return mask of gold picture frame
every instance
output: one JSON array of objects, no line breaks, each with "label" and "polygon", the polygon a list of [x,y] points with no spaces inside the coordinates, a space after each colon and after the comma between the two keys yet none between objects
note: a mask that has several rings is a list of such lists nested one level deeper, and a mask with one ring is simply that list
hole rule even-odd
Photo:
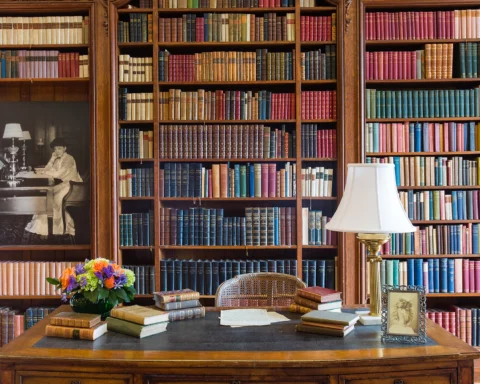
[{"label": "gold picture frame", "polygon": [[426,303],[425,288],[422,286],[401,285],[397,286],[389,285],[382,286],[382,329],[383,333],[382,342],[413,343],[426,343]]}]

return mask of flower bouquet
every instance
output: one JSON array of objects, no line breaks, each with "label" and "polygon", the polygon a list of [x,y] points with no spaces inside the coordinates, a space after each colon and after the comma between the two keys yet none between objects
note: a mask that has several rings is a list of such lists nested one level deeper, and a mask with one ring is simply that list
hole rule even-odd
[{"label": "flower bouquet", "polygon": [[[103,304],[103,310],[101,307],[97,313],[103,313],[107,312],[119,303],[129,302],[133,299],[136,292],[133,286],[136,277],[132,271],[124,269],[107,259],[101,258],[91,260],[85,260],[85,263],[80,263],[73,267],[66,268],[59,279],[50,277],[47,278],[48,283],[55,285],[62,293],[62,298],[65,302],[68,294],[74,294],[71,300],[72,308],[78,312],[89,312],[93,309],[91,304]],[[82,303],[79,309],[75,307],[74,303]]]}]

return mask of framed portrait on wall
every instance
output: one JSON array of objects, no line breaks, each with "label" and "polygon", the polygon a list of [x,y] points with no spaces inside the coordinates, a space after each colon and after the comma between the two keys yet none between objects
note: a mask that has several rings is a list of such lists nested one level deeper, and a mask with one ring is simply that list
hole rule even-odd
[{"label": "framed portrait on wall", "polygon": [[426,343],[426,303],[425,288],[422,286],[400,286],[384,285],[382,288],[382,330],[383,332],[382,341],[387,342],[416,343]]}]

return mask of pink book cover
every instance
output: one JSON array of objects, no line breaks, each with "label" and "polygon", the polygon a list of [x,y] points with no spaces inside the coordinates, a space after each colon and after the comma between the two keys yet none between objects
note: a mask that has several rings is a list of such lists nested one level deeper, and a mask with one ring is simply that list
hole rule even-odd
[{"label": "pink book cover", "polygon": [[478,220],[479,219],[478,204],[478,190],[476,190],[472,192],[473,198],[473,218],[474,220]]},{"label": "pink book cover", "polygon": [[268,197],[269,195],[269,164],[261,164],[261,185],[262,197]]},{"label": "pink book cover", "polygon": [[443,325],[442,325],[444,329],[449,330],[450,326],[450,322],[449,313],[444,311],[442,313],[441,311],[442,321]]},{"label": "pink book cover", "polygon": [[391,79],[391,69],[390,71],[391,65],[391,52],[384,52],[384,58],[383,73],[384,79]]},{"label": "pink book cover", "polygon": [[276,182],[276,164],[274,163],[272,164],[268,164],[268,178],[269,176],[268,185],[268,193],[269,197],[276,197],[276,187],[277,189]]},{"label": "pink book cover", "polygon": [[450,322],[450,330],[449,330],[453,335],[457,335],[456,320],[456,316],[455,312],[449,312]]},{"label": "pink book cover", "polygon": [[449,150],[449,136],[450,124],[452,123],[446,123],[444,124],[443,125],[443,141],[444,151],[448,152]]},{"label": "pink book cover", "polygon": [[431,311],[432,310],[427,310],[427,314],[426,314],[428,319],[432,320],[433,321],[434,321],[433,314]]},{"label": "pink book cover", "polygon": [[439,326],[443,327],[443,320],[442,313],[438,311],[436,311],[435,314],[435,321]]},{"label": "pink book cover", "polygon": [[412,79],[416,79],[417,75],[417,71],[416,58],[417,53],[415,51],[411,51],[413,52],[410,52],[410,57],[411,73],[411,77]]},{"label": "pink book cover", "polygon": [[476,293],[480,293],[480,262],[479,260],[475,260],[477,261],[474,261],[475,282],[475,291]]},{"label": "pink book cover", "polygon": [[463,292],[466,293],[470,293],[470,282],[469,264],[469,260],[463,260]]},{"label": "pink book cover", "polygon": [[476,290],[477,283],[475,277],[476,279],[475,272],[475,261],[473,260],[469,260],[469,266],[470,284],[470,292],[475,292]]},{"label": "pink book cover", "polygon": [[463,151],[463,142],[462,137],[463,125],[461,124],[457,124],[457,128],[456,132],[457,136],[456,140],[457,146],[457,150],[459,151]]}]

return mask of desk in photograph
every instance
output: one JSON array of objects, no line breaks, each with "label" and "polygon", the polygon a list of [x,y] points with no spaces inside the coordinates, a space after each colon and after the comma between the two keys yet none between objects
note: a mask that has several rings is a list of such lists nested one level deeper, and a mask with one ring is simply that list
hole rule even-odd
[{"label": "desk in photograph", "polygon": [[[205,319],[175,322],[168,325],[167,332],[141,339],[110,332],[95,341],[84,341],[44,337],[44,330],[49,318],[45,319],[0,350],[0,384],[182,384],[191,383],[234,384],[287,383],[304,384],[473,384],[473,361],[480,356],[478,352],[431,321],[427,325],[428,343],[424,345],[381,344],[379,327],[356,326],[354,332],[343,338],[295,332],[295,324],[300,321],[298,314],[284,313],[291,321],[263,327],[230,328],[219,325],[218,312],[208,312]],[[69,306],[62,306],[55,312],[69,310]]]},{"label": "desk in photograph", "polygon": [[5,215],[22,215],[47,214],[50,218],[53,214],[53,191],[54,185],[50,184],[48,178],[34,178],[30,179],[26,178],[16,187],[9,187],[7,181],[0,181],[0,214]]}]

